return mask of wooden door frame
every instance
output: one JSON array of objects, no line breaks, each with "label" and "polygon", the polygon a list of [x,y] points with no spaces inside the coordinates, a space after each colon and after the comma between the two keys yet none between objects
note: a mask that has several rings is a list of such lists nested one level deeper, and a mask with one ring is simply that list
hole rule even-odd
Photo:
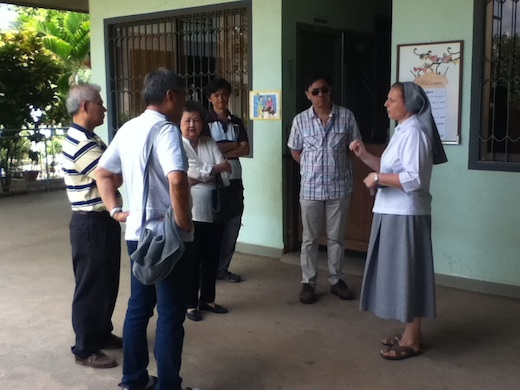
[{"label": "wooden door frame", "polygon": [[[301,225],[301,219],[299,209],[300,205],[298,199],[300,184],[299,164],[293,160],[290,150],[285,146],[282,153],[284,196],[284,253],[298,251],[300,250],[301,240],[297,227]],[[301,33],[306,32],[320,34],[324,36],[328,35],[333,39],[337,40],[338,52],[334,54],[339,58],[343,58],[343,30],[298,23],[296,29],[296,39],[297,55],[295,63],[296,80],[295,84],[298,89],[298,93],[303,95],[304,89],[300,90],[306,76],[302,75],[302,70],[299,65],[305,56],[303,47]],[[343,72],[342,65],[342,61],[336,61],[338,68],[331,75],[335,90],[341,106],[344,94],[343,91],[344,86],[342,80]],[[297,97],[294,101],[294,112],[298,113],[302,111],[300,106],[301,99]],[[287,141],[291,126],[289,123],[284,130],[285,137],[283,139]]]},{"label": "wooden door frame", "polygon": [[[301,64],[305,56],[305,49],[302,43],[302,32],[318,34],[336,39],[333,45],[340,43],[331,58],[337,58],[336,67],[331,69],[330,74],[333,79],[334,103],[348,107],[352,100],[352,96],[348,96],[347,83],[355,79],[348,79],[349,68],[352,64],[346,56],[347,45],[346,36],[351,44],[354,39],[360,39],[361,44],[369,44],[369,50],[365,49],[365,53],[374,53],[370,48],[377,49],[372,62],[368,59],[370,68],[364,63],[358,64],[363,69],[370,69],[373,75],[373,91],[376,95],[371,105],[372,115],[365,112],[357,121],[368,118],[378,118],[376,114],[387,93],[384,83],[389,83],[390,65],[389,54],[390,48],[386,31],[391,24],[391,20],[381,19],[379,28],[369,35],[363,32],[352,31],[301,24],[297,24],[297,54],[295,63],[296,85],[301,87],[305,76]],[[289,149],[285,146],[282,161],[283,165],[284,205],[284,252],[300,250],[301,237],[300,233],[301,227],[299,196],[300,181],[299,164],[293,160]],[[370,231],[371,211],[373,199],[366,196],[362,180],[367,173],[364,165],[355,162],[353,166],[355,185],[351,200],[346,236],[346,243],[351,250],[360,251],[366,251]],[[384,118],[367,126],[371,134],[361,134],[368,148],[372,149],[375,154],[381,153],[387,140],[387,117],[383,114]],[[302,111],[302,98],[296,98],[293,104],[295,113]],[[286,141],[290,131],[290,124],[284,127]],[[387,76],[382,76],[378,70],[384,71]],[[372,139],[376,145],[368,145]],[[349,108],[356,114],[355,107]],[[373,131],[376,127],[380,132]]]}]

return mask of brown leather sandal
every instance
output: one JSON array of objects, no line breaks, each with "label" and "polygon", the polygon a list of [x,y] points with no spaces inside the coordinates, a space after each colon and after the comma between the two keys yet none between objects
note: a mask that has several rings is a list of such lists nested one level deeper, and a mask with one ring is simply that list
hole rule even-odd
[{"label": "brown leather sandal", "polygon": [[[421,350],[417,350],[417,351],[410,347],[401,346],[398,344],[394,344],[385,351],[381,351],[380,354],[383,359],[390,360],[401,360],[421,354]],[[391,356],[385,355],[385,353],[390,351],[394,351],[395,355]]]},{"label": "brown leather sandal", "polygon": [[403,336],[402,334],[395,334],[397,335],[390,336],[384,339],[381,339],[381,343],[386,346],[392,346],[399,343]]}]

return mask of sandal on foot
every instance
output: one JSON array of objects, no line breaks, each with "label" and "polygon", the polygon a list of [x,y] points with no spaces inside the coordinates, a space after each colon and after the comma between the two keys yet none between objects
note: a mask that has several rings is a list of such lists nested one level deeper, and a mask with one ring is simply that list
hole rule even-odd
[{"label": "sandal on foot", "polygon": [[389,347],[399,343],[403,336],[402,334],[395,334],[397,335],[390,336],[384,339],[381,339],[381,343],[386,346],[390,346]]},{"label": "sandal on foot", "polygon": [[[402,334],[396,334],[396,335],[385,338],[380,340],[383,345],[390,347],[400,342],[403,336]],[[423,348],[423,343],[419,343],[420,347]]]},{"label": "sandal on foot", "polygon": [[[417,351],[410,347],[401,346],[398,344],[394,344],[385,351],[381,351],[380,354],[383,359],[390,360],[401,360],[421,354],[421,350],[417,350]],[[396,354],[394,356],[390,355],[385,355],[385,353],[392,351]]]}]

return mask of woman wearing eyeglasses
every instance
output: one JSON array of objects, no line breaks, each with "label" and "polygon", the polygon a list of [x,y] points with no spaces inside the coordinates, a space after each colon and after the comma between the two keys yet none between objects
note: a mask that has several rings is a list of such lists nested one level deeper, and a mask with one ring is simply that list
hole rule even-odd
[{"label": "woman wearing eyeglasses", "polygon": [[288,142],[292,157],[300,164],[301,181],[300,196],[301,213],[303,229],[301,251],[302,282],[299,298],[302,303],[310,304],[316,302],[316,287],[318,267],[318,245],[324,222],[326,226],[330,292],[345,300],[354,299],[355,295],[343,279],[342,264],[345,250],[344,239],[346,215],[353,186],[352,171],[348,146],[352,141],[360,139],[358,127],[353,113],[348,109],[335,105],[331,100],[331,84],[328,76],[318,75],[311,78],[307,84],[305,93],[312,106],[299,114],[294,118]]},{"label": "woman wearing eyeglasses", "polygon": [[397,121],[398,125],[388,145],[380,158],[368,153],[361,141],[355,141],[349,146],[363,162],[374,170],[363,180],[368,189],[378,189],[373,209],[374,214],[360,301],[360,310],[371,311],[380,318],[397,320],[405,323],[405,332],[380,340],[388,349],[379,352],[384,359],[399,360],[418,355],[421,351],[421,318],[436,318],[435,289],[431,235],[431,196],[429,190],[433,164],[445,163],[447,159],[432,115],[428,97],[421,87],[411,82],[393,84],[385,104],[389,118]]},{"label": "woman wearing eyeglasses", "polygon": [[193,101],[187,101],[185,103],[180,125],[183,143],[189,163],[188,175],[192,200],[192,217],[195,229],[193,246],[191,248],[191,262],[186,269],[185,286],[187,305],[186,317],[194,322],[202,320],[201,310],[219,314],[224,314],[228,312],[227,308],[215,303],[216,291],[215,287],[223,233],[221,225],[214,223],[212,211],[212,192],[215,187],[215,176],[218,172],[228,180],[232,169],[228,160],[224,158],[216,143],[210,136],[208,125],[205,119],[207,115],[206,111],[200,103]]}]

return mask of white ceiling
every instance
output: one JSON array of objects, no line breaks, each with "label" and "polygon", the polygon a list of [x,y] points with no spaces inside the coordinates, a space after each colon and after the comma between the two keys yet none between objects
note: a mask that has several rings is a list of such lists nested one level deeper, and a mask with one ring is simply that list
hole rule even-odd
[{"label": "white ceiling", "polygon": [[6,3],[11,4],[22,6],[28,6],[46,8],[72,11],[89,13],[88,0],[75,0],[71,1],[55,0],[1,0],[2,3]]}]

